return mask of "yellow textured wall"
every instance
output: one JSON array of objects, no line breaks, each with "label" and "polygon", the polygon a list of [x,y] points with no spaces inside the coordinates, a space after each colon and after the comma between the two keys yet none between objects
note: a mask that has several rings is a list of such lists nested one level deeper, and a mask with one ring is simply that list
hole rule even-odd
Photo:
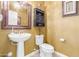
[{"label": "yellow textured wall", "polygon": [[[38,47],[35,45],[35,35],[38,34],[38,28],[37,28],[33,26],[34,20],[33,22],[34,18],[34,8],[36,8],[37,7],[42,9],[45,10],[44,5],[43,7],[44,3],[43,5],[44,2],[29,2],[32,6],[32,28],[30,29],[24,29],[24,31],[32,34],[31,38],[27,41],[25,43],[25,55],[26,55],[32,52],[33,51],[35,51],[33,49]],[[9,52],[11,51],[13,54],[13,56],[16,56],[16,49],[17,49],[16,45],[12,45],[8,38],[7,34],[8,35],[9,32],[10,34],[11,30],[5,30],[1,29],[1,25],[0,27],[0,56],[4,56],[5,55]],[[45,28],[41,28],[42,33],[40,34],[45,34]],[[1,23],[0,22],[0,24],[1,24]],[[17,29],[17,31],[18,31],[18,30]]]},{"label": "yellow textured wall", "polygon": [[[55,50],[68,56],[79,56],[79,15],[74,16],[62,17],[62,2],[60,1],[57,2],[53,1],[51,2],[45,2],[45,4],[47,7],[46,12],[47,10],[47,42],[56,48],[55,49]],[[63,43],[58,39],[63,38],[65,39],[65,43],[64,41]]]}]

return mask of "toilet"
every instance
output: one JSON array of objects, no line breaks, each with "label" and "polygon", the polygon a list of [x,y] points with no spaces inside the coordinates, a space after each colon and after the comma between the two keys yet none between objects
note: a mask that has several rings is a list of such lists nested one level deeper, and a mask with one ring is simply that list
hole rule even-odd
[{"label": "toilet", "polygon": [[40,55],[40,57],[52,57],[54,52],[54,47],[49,44],[43,42],[44,40],[44,35],[36,35],[35,42],[36,40],[36,45],[40,46],[39,47]]}]

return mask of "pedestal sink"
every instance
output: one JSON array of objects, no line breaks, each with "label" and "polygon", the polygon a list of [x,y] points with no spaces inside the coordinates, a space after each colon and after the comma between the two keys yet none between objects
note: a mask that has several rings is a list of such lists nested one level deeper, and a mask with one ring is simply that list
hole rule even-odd
[{"label": "pedestal sink", "polygon": [[17,42],[17,57],[24,57],[24,41],[28,40],[31,36],[31,34],[29,33],[11,33],[9,34],[8,35],[9,39],[13,41],[13,42]]}]

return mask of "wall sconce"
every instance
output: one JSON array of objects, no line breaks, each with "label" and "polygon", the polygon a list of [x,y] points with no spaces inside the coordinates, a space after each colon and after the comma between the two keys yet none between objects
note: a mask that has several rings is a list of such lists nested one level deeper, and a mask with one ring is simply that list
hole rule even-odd
[{"label": "wall sconce", "polygon": [[24,1],[16,1],[18,2],[14,1],[14,6],[15,10],[17,7],[17,9],[26,8],[26,2]]}]

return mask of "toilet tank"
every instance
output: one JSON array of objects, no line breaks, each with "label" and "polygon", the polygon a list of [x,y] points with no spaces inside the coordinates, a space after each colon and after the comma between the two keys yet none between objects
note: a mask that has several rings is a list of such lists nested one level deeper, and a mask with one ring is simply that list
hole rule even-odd
[{"label": "toilet tank", "polygon": [[35,38],[36,45],[40,45],[43,44],[44,39],[44,35],[36,35]]}]

